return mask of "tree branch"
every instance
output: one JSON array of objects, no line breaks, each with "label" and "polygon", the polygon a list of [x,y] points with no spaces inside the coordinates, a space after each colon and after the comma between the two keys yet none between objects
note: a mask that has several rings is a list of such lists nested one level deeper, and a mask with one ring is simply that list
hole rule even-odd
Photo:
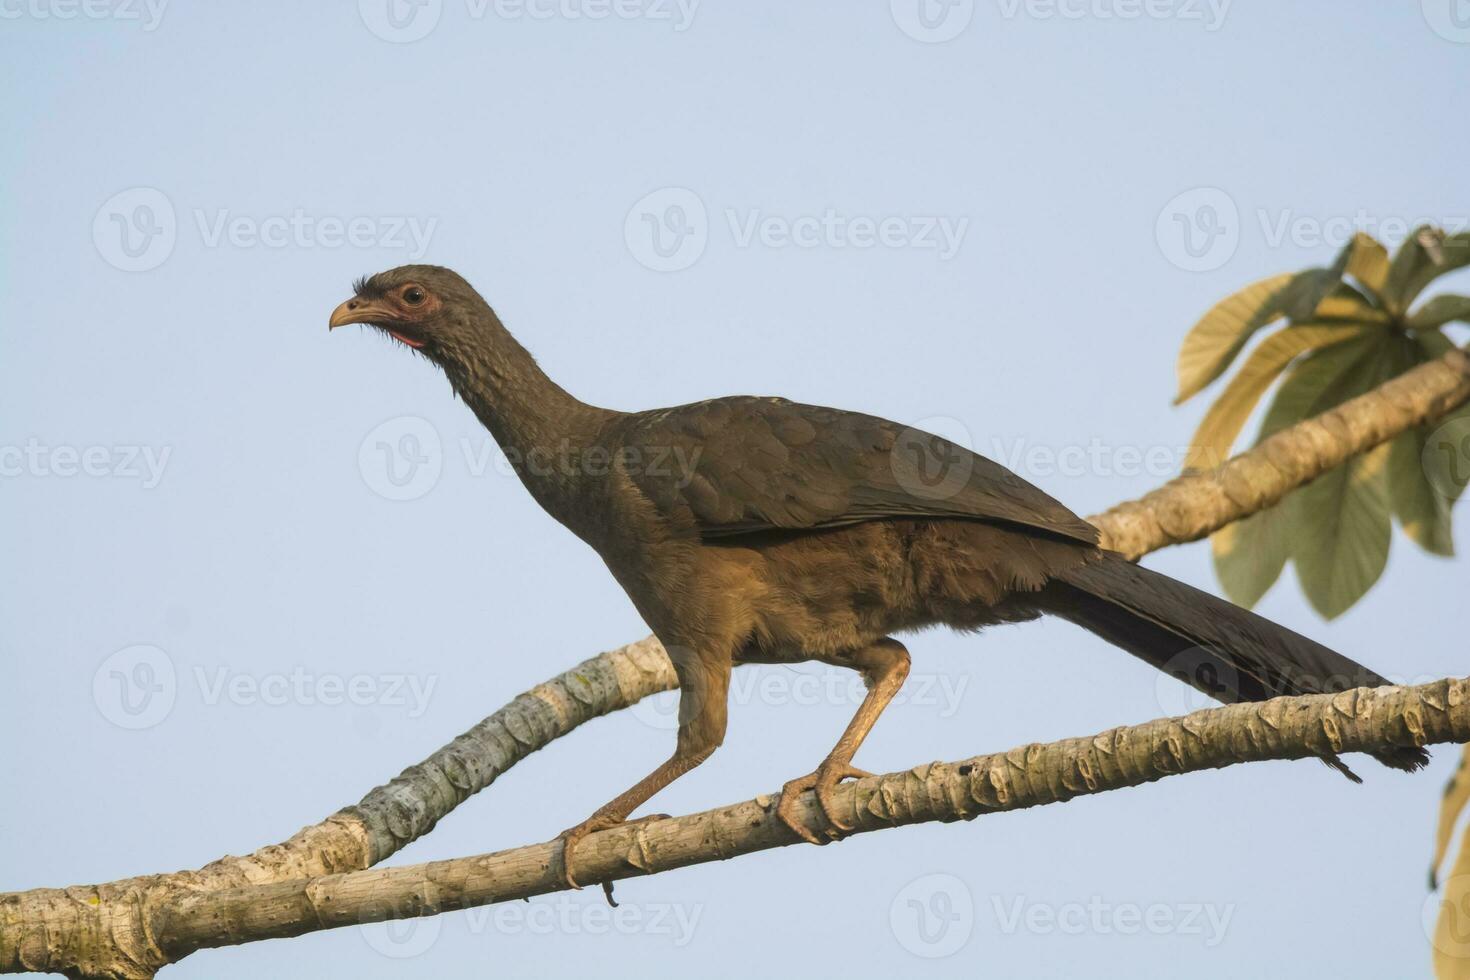
[{"label": "tree branch", "polygon": [[[1231,705],[1046,744],[1035,744],[952,763],[933,763],[839,787],[837,814],[861,833],[922,822],[968,820],[984,814],[1027,808],[1151,782],[1168,776],[1248,762],[1470,740],[1470,678],[1407,687],[1388,687]],[[564,890],[553,869],[554,844],[543,843],[490,854],[398,868],[378,869],[190,896],[162,908],[152,925],[171,960],[196,950],[382,920],[423,916]],[[588,837],[578,850],[578,875],[588,883],[618,880],[803,842],[775,816],[775,798],[763,797],[678,818],[604,831]],[[826,826],[810,797],[803,797],[802,822],[819,835]]]},{"label": "tree branch", "polygon": [[1470,399],[1470,354],[1455,348],[1442,357],[1419,366],[1323,414],[1280,431],[1214,470],[1182,476],[1134,501],[1125,502],[1091,519],[1103,532],[1105,545],[1134,559],[1166,546],[1200,539],[1233,522],[1270,507],[1291,492],[1352,457],[1389,440],[1403,432],[1440,419]]},{"label": "tree branch", "polygon": [[[259,893],[261,886],[369,868],[427,832],[446,814],[526,756],[586,721],[675,686],[673,671],[658,642],[648,638],[591,659],[524,694],[418,764],[350,806],[285,841],[243,857],[225,857],[199,870],[131,878],[107,884],[0,894],[0,972],[53,971],[88,977],[148,977],[183,953],[170,954],[154,927],[161,917],[181,929],[177,909],[208,900],[212,893]],[[1470,358],[1457,349],[1323,415],[1285,430],[1212,472],[1181,477],[1141,498],[1091,518],[1108,546],[1134,558],[1168,545],[1194,540],[1265,507],[1344,460],[1415,426],[1434,422],[1470,399]],[[601,836],[588,838],[582,853],[593,854]]]}]

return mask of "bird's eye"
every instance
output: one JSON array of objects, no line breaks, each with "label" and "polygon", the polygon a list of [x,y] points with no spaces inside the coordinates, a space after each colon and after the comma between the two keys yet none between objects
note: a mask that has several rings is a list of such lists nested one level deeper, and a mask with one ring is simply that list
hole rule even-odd
[{"label": "bird's eye", "polygon": [[411,305],[417,305],[423,302],[425,298],[425,293],[422,288],[415,286],[410,286],[404,290],[402,295],[405,302]]}]

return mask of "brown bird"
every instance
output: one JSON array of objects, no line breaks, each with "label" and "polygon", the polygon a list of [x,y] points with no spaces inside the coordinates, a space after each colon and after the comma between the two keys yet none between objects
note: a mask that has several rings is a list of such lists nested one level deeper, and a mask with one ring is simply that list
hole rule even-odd
[{"label": "brown bird", "polygon": [[[965,631],[1052,615],[1071,621],[1225,703],[1386,684],[1384,678],[1338,653],[1254,614],[1099,548],[1097,529],[1003,467],[940,438],[871,416],[766,397],[726,397],[665,409],[628,413],[586,405],[551,381],[466,280],[446,268],[414,264],[356,282],[355,295],[333,311],[329,327],[371,323],[442,367],[455,391],[497,440],[535,500],[597,552],[667,650],[680,683],[679,727],[673,756],[582,823],[561,834],[561,874],[574,886],[573,849],[582,836],[620,823],[663,787],[706,760],[723,741],[732,666],[818,661],[859,671],[869,691],[834,748],[812,773],[786,782],[776,812],[794,833],[813,843],[826,843],[794,816],[798,795],[812,789],[832,833],[849,830],[833,813],[831,793],[840,780],[868,775],[851,764],[855,753],[908,674],[910,655],[893,634],[941,624]],[[1375,754],[1386,765],[1410,771],[1427,763],[1424,749],[1398,748]],[[1323,760],[1357,780],[1335,756]]]}]

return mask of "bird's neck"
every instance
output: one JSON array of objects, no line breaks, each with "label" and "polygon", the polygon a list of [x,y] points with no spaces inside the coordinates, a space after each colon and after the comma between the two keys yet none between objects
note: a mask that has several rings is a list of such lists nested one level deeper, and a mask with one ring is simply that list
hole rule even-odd
[{"label": "bird's neck", "polygon": [[487,308],[476,324],[475,343],[449,351],[443,366],[452,386],[496,440],[521,479],[543,507],[565,522],[577,496],[579,468],[567,462],[594,445],[604,425],[615,413],[583,403],[553,381]]}]

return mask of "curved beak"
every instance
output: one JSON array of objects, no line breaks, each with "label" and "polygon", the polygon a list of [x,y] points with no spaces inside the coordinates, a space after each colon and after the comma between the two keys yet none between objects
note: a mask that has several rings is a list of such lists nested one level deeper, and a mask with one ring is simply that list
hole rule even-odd
[{"label": "curved beak", "polygon": [[329,330],[345,325],[355,323],[388,322],[394,319],[394,314],[385,307],[371,301],[355,297],[338,305],[331,314],[329,321]]}]

